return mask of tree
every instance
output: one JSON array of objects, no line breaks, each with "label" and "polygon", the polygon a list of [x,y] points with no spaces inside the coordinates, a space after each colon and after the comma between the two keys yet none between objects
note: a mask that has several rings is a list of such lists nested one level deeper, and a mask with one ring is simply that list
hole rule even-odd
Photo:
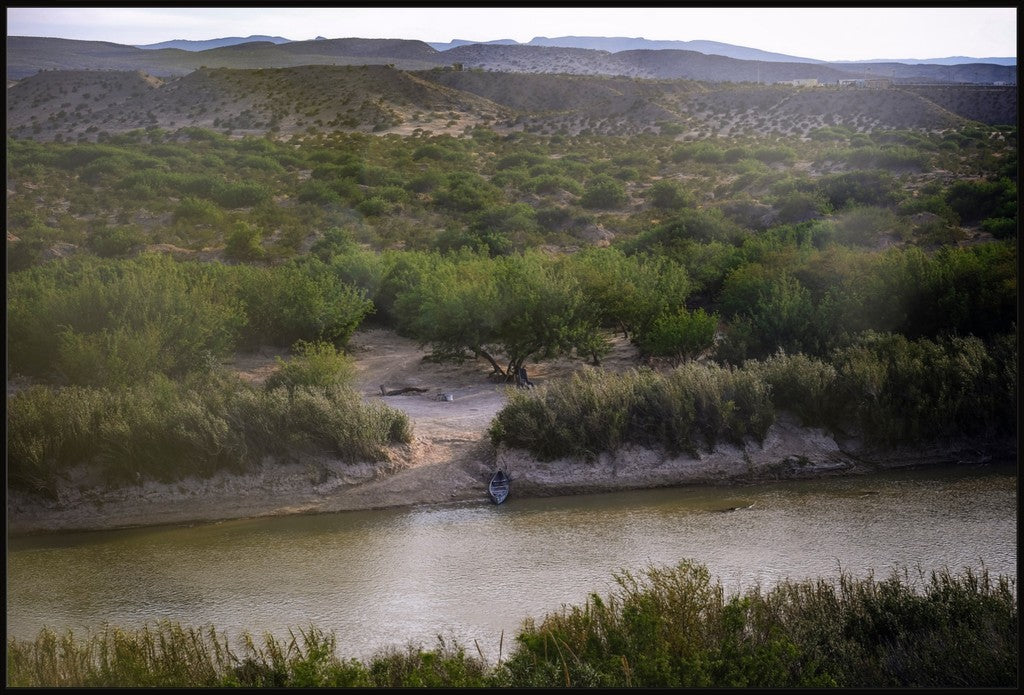
[{"label": "tree", "polygon": [[587,307],[595,316],[596,323],[604,327],[621,331],[627,338],[636,331],[642,330],[663,313],[674,311],[684,305],[692,285],[688,275],[683,267],[665,257],[641,255],[629,256],[617,249],[601,248],[582,251],[567,258],[566,265],[579,283],[587,300]]},{"label": "tree", "polygon": [[680,308],[676,312],[663,314],[656,319],[648,329],[638,336],[637,341],[642,352],[647,355],[671,358],[676,365],[687,359],[692,359],[713,345],[719,319],[716,314],[707,314],[702,308],[689,313],[685,308]]},{"label": "tree", "polygon": [[[437,357],[460,360],[472,355],[487,360],[495,374],[509,376],[517,373],[528,359],[546,359],[580,350],[599,353],[598,323],[587,309],[584,295],[577,280],[563,267],[538,253],[490,258],[485,254],[464,249],[457,254],[440,259],[431,270],[397,297],[395,307],[401,325],[424,344],[429,344]],[[499,353],[507,359],[507,368],[497,361]]]},{"label": "tree", "polygon": [[481,357],[488,361],[495,373],[504,374],[501,366],[491,354],[487,346],[494,340],[497,330],[494,321],[498,296],[492,263],[487,256],[468,249],[464,249],[458,253],[443,259],[435,256],[433,265],[429,270],[418,277],[418,282],[412,283],[401,289],[395,299],[394,312],[403,331],[415,337],[425,345],[430,345],[435,356],[443,359],[464,360],[467,351],[474,357]]},{"label": "tree", "polygon": [[534,252],[519,256],[504,257],[496,260],[496,275],[498,298],[495,343],[509,360],[509,374],[516,374],[528,358],[547,359],[568,354],[581,345],[593,350],[598,327],[586,307],[586,300],[578,282],[572,276],[540,254]]}]

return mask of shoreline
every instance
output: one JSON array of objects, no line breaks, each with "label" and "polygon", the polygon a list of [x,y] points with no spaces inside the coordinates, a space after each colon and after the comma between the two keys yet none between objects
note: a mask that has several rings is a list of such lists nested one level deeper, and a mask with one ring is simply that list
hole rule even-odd
[{"label": "shoreline", "polygon": [[486,484],[494,468],[503,468],[512,478],[513,497],[528,498],[698,485],[726,486],[760,484],[785,480],[861,475],[902,467],[1009,460],[1016,456],[1016,438],[994,441],[962,440],[888,449],[870,448],[855,440],[840,441],[821,429],[802,427],[786,416],[772,425],[763,443],[748,441],[742,446],[723,444],[694,456],[671,456],[649,449],[630,447],[597,456],[594,460],[562,459],[542,463],[519,450],[494,450],[481,434],[454,442],[420,439],[392,451],[389,461],[352,465],[324,456],[308,457],[299,462],[281,462],[268,459],[246,474],[219,473],[208,479],[186,479],[167,484],[150,481],[114,489],[86,484],[83,470],[77,484],[71,481],[59,488],[56,500],[46,500],[18,491],[7,490],[7,534],[13,536],[206,523],[259,517],[366,510],[473,501],[488,503]]}]

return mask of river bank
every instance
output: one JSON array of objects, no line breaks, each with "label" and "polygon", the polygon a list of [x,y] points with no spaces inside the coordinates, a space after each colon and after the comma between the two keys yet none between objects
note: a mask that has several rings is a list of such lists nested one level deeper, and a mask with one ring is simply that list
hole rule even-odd
[{"label": "river bank", "polygon": [[820,429],[802,428],[785,415],[771,427],[762,445],[751,440],[743,446],[723,445],[699,455],[671,457],[649,449],[629,448],[588,461],[564,459],[541,463],[520,450],[495,450],[481,436],[452,442],[419,439],[395,452],[387,462],[352,466],[327,457],[310,458],[297,463],[268,460],[244,476],[221,473],[209,479],[188,479],[168,484],[148,480],[132,487],[113,489],[70,482],[60,488],[55,500],[45,500],[14,491],[7,491],[8,534],[96,530],[155,525],[201,523],[252,517],[333,512],[476,501],[487,505],[486,483],[496,466],[505,469],[513,480],[511,502],[518,498],[580,494],[687,485],[754,485],[771,481],[841,475],[862,475],[897,467],[1009,460],[1015,453],[1015,442],[949,442],[910,449],[872,450],[855,441],[840,441]]},{"label": "river bank", "polygon": [[[689,485],[745,485],[784,479],[863,474],[898,466],[981,461],[1016,457],[1016,442],[941,441],[927,446],[886,450],[873,449],[855,438],[838,438],[821,429],[801,427],[795,419],[782,412],[762,442],[748,441],[742,446],[723,444],[694,456],[669,456],[657,451],[632,447],[588,461],[564,459],[541,463],[523,451],[491,447],[486,428],[505,402],[507,387],[487,379],[488,365],[438,363],[427,359],[421,346],[386,329],[359,331],[349,344],[356,364],[355,386],[367,402],[381,402],[406,412],[412,424],[414,440],[410,444],[392,449],[386,461],[353,465],[325,456],[307,456],[288,461],[268,459],[242,476],[221,472],[208,479],[186,479],[171,483],[148,481],[116,489],[104,486],[86,466],[74,471],[57,489],[55,499],[42,499],[17,491],[7,490],[7,525],[9,534],[110,529],[139,526],[197,523],[253,517],[330,512],[487,500],[486,485],[495,468],[503,468],[513,480],[511,499]],[[272,350],[236,356],[227,366],[252,383],[262,383],[279,364]],[[535,365],[530,378],[539,385],[589,367],[575,360],[557,360]],[[631,345],[620,339],[600,368],[623,371],[636,365],[636,355]]]}]

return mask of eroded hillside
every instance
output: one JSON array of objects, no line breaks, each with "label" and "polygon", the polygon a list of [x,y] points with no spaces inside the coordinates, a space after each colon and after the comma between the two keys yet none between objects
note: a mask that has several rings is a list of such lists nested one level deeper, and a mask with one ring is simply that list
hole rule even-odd
[{"label": "eroded hillside", "polygon": [[967,119],[990,124],[1010,124],[1016,121],[1016,87],[965,87],[869,89],[721,83],[583,75],[508,73],[446,68],[410,72],[384,65],[335,66],[309,65],[299,67],[247,70],[204,68],[181,77],[161,79],[138,71],[43,71],[8,87],[8,135],[46,140],[97,140],[112,134],[152,127],[174,130],[186,127],[210,128],[229,135],[312,135],[335,131],[459,133],[481,124],[507,131],[524,130],[541,133],[630,135],[665,131],[695,137],[747,135],[807,135],[818,127],[841,125],[863,132],[888,129],[940,130],[959,126]]}]

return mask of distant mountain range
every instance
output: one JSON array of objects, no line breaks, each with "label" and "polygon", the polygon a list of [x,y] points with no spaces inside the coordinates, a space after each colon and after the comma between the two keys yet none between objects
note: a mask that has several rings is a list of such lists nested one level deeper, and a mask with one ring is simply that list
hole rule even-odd
[{"label": "distant mountain range", "polygon": [[[984,63],[1011,66],[1016,66],[1016,57],[993,57],[977,58],[961,56],[927,59],[902,58],[898,59],[872,59],[857,61],[826,61],[765,51],[721,42],[705,40],[682,41],[674,40],[648,40],[643,38],[563,36],[554,38],[535,37],[525,44],[509,39],[482,41],[457,39],[447,42],[425,42],[437,51],[446,51],[457,47],[474,44],[491,45],[519,45],[593,49],[614,53],[633,50],[685,50],[746,60],[756,60],[769,62],[836,63],[891,63],[953,65],[972,63]],[[276,36],[255,35],[247,37],[227,37],[200,41],[186,40],[174,40],[134,47],[149,50],[169,48],[191,51],[198,51],[258,41],[282,44],[292,40]],[[325,40],[323,36],[315,40]]]},{"label": "distant mountain range", "polygon": [[[177,42],[180,47],[146,48],[111,43],[35,37],[7,36],[7,80],[16,82],[44,70],[96,70],[139,71],[160,78],[180,77],[202,68],[260,69],[321,65],[349,66],[384,65],[407,71],[446,69],[528,73],[619,76],[646,79],[683,79],[710,82],[834,84],[852,80],[882,80],[897,84],[958,84],[1016,85],[1016,65],[974,62],[952,64],[866,61],[860,62],[823,62],[713,42],[651,42],[646,40],[591,37],[534,38],[528,45],[506,40],[483,43],[452,41],[444,51],[419,40],[346,38],[294,41],[272,36],[231,37],[209,40],[224,45],[198,50],[204,42]],[[696,46],[703,51],[668,46]],[[547,45],[560,43],[582,44],[573,46]],[[720,54],[731,50],[736,57]]]},{"label": "distant mountain range", "polygon": [[154,50],[169,48],[190,51],[201,51],[216,48],[254,42],[269,42],[277,44],[290,43],[290,39],[277,36],[253,35],[246,37],[228,37],[205,40],[185,40],[179,39],[144,45],[136,45],[135,48]]},{"label": "distant mountain range", "polygon": [[992,64],[1006,66],[1016,66],[1016,57],[992,57],[976,58],[960,56],[954,56],[952,57],[930,59],[875,59],[859,61],[831,61],[838,64],[855,62],[862,63],[869,63],[898,62],[909,64],[948,65],[948,66],[972,63]]}]

